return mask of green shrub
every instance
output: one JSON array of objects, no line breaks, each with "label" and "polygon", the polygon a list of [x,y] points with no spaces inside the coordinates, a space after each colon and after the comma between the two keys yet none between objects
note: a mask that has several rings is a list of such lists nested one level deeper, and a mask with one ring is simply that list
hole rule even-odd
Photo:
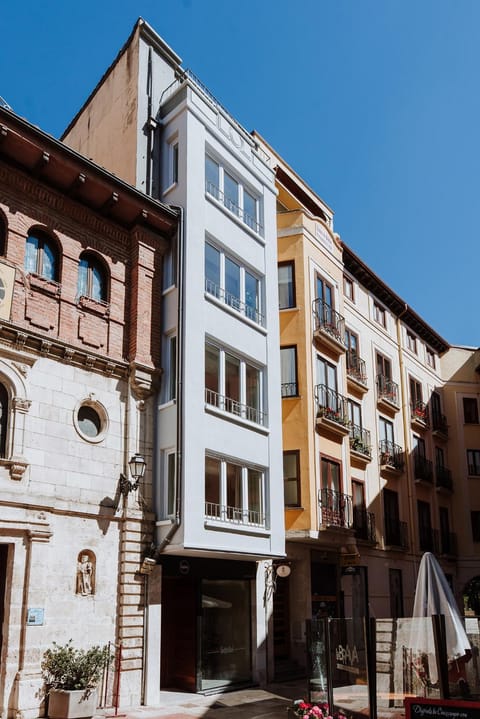
[{"label": "green shrub", "polygon": [[94,646],[87,650],[75,649],[72,645],[72,639],[62,646],[54,642],[52,648],[45,651],[41,665],[42,673],[48,689],[81,690],[95,687],[99,684],[104,666],[109,658],[109,651],[108,646]]}]

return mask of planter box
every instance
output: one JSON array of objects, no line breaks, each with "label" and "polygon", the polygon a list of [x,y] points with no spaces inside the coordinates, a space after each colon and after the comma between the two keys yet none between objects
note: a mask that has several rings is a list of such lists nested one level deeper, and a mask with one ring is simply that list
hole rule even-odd
[{"label": "planter box", "polygon": [[49,719],[86,719],[94,716],[96,712],[98,701],[98,693],[96,688],[92,690],[50,690],[48,704],[48,715]]}]

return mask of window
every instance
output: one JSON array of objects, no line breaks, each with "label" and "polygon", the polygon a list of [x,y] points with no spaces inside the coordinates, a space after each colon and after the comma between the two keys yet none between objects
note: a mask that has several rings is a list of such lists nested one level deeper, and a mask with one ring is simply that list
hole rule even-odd
[{"label": "window", "polygon": [[374,302],[373,307],[373,316],[375,321],[382,326],[386,328],[386,313],[384,308],[376,302]]},{"label": "window", "polygon": [[179,145],[177,140],[169,142],[168,149],[168,187],[172,186],[178,182],[179,156]]},{"label": "window", "polygon": [[346,527],[350,526],[352,519],[349,515],[349,505],[341,491],[341,470],[339,462],[322,457],[321,460],[321,518],[322,524],[327,525]]},{"label": "window", "polygon": [[171,287],[176,285],[177,261],[177,241],[175,237],[171,241],[170,249],[163,257],[163,275],[162,282],[164,291]]},{"label": "window", "polygon": [[407,346],[409,350],[416,354],[417,354],[417,338],[411,332],[407,331]]},{"label": "window", "polygon": [[2,384],[0,384],[0,458],[6,458],[6,444],[8,424],[9,414],[9,408],[8,393],[6,387]]},{"label": "window", "polygon": [[439,468],[444,468],[445,466],[445,456],[443,448],[439,447],[435,447],[435,459],[436,467]]},{"label": "window", "polygon": [[223,204],[225,208],[240,220],[257,234],[263,234],[261,211],[262,207],[261,202],[255,194],[221,165],[207,155],[205,161],[205,186],[207,194]]},{"label": "window", "polygon": [[425,408],[423,404],[422,395],[422,384],[413,378],[411,376],[409,379],[410,396],[411,408],[413,413],[421,419],[425,420],[426,418]]},{"label": "window", "polygon": [[287,262],[278,264],[278,280],[279,302],[279,309],[293,308],[296,304],[295,287],[295,281],[294,262]]},{"label": "window", "polygon": [[417,508],[419,532],[419,543],[421,551],[434,551],[433,540],[433,536],[431,523],[430,506],[426,501],[417,500]]},{"label": "window", "polygon": [[298,396],[299,394],[297,382],[297,361],[296,346],[290,347],[283,347],[280,349],[281,361],[281,391],[282,397],[287,397]]},{"label": "window", "polygon": [[353,280],[348,277],[344,275],[343,279],[344,295],[345,297],[349,299],[353,302],[354,300],[354,289]]},{"label": "window", "polygon": [[468,474],[474,476],[480,476],[480,450],[475,450],[467,449],[467,454]]},{"label": "window", "polygon": [[261,312],[261,281],[255,274],[227,255],[221,250],[209,243],[205,243],[205,291],[233,309],[239,312],[254,322],[263,326],[264,318]]},{"label": "window", "polygon": [[164,452],[164,462],[165,491],[164,495],[165,511],[165,517],[172,517],[175,515],[176,507],[176,454],[174,450],[169,450]]},{"label": "window", "polygon": [[361,408],[360,404],[349,399],[348,402],[348,416],[350,423],[356,431],[356,432],[361,434],[362,424],[362,415]]},{"label": "window", "polygon": [[167,401],[175,400],[176,396],[176,363],[177,351],[176,336],[168,336],[168,368],[167,372],[168,376],[168,394]]},{"label": "window", "polygon": [[479,424],[478,404],[476,398],[463,397],[464,422],[467,424]]},{"label": "window", "polygon": [[89,253],[84,253],[80,259],[78,269],[78,274],[77,297],[87,297],[96,301],[106,303],[108,300],[107,275],[103,264],[96,256]]},{"label": "window", "polygon": [[40,276],[47,280],[58,281],[59,271],[58,265],[59,265],[58,251],[54,242],[46,233],[39,230],[30,230],[26,240],[25,261],[24,265],[26,273],[32,273]]},{"label": "window", "polygon": [[298,450],[286,451],[283,454],[283,468],[284,490],[284,498],[285,506],[292,506],[296,507],[300,506],[300,454]]},{"label": "window", "polygon": [[394,430],[393,423],[380,416],[379,421],[379,433],[381,445],[384,443],[388,445],[392,446],[394,442]]},{"label": "window", "polygon": [[265,478],[263,470],[242,464],[220,457],[207,456],[205,460],[205,514],[206,518],[228,523],[259,526],[263,528],[266,524],[265,508]]},{"label": "window", "polygon": [[389,359],[378,353],[376,355],[377,375],[378,375],[386,379],[392,379],[392,374],[391,363]]},{"label": "window", "polygon": [[385,530],[385,545],[401,546],[405,546],[405,538],[403,537],[402,526],[399,519],[399,508],[398,493],[392,490],[384,489],[383,491],[383,495]]},{"label": "window", "polygon": [[74,411],[73,419],[76,430],[84,440],[94,443],[97,443],[103,440],[108,429],[108,416],[105,407],[99,402],[95,400],[87,399],[78,403]]},{"label": "window", "polygon": [[359,344],[358,335],[348,329],[345,329],[345,343],[347,348],[347,352],[353,357],[358,355],[358,350]]},{"label": "window", "polygon": [[403,596],[403,587],[402,570],[398,569],[389,569],[389,579],[390,601],[390,617],[395,618],[404,617]]},{"label": "window", "polygon": [[436,364],[435,359],[435,354],[431,349],[427,347],[426,349],[426,353],[427,365],[434,369],[435,369]]},{"label": "window", "polygon": [[263,411],[263,371],[241,358],[211,343],[207,343],[205,347],[205,400],[206,404],[255,423],[266,425],[266,415]]},{"label": "window", "polygon": [[480,511],[476,510],[471,512],[471,516],[472,536],[474,542],[480,542]]},{"label": "window", "polygon": [[352,496],[353,518],[353,526],[355,530],[357,538],[364,539],[368,539],[368,523],[365,498],[365,487],[363,482],[352,480]]},{"label": "window", "polygon": [[1,256],[5,255],[7,242],[7,236],[8,228],[7,221],[5,217],[1,211],[0,213],[0,254]]}]

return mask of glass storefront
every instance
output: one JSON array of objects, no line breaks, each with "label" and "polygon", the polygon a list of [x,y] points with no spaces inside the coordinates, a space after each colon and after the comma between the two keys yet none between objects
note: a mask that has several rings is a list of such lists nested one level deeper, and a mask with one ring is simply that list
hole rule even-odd
[{"label": "glass storefront", "polygon": [[246,580],[210,580],[204,579],[201,583],[201,645],[200,690],[204,691],[232,684],[240,684],[251,680],[251,632],[250,609],[250,582]]}]

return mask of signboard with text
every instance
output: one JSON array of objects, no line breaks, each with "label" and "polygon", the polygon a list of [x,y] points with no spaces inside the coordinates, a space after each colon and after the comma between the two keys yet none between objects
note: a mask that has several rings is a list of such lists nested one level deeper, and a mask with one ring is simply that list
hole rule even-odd
[{"label": "signboard with text", "polygon": [[405,719],[479,719],[480,715],[480,702],[476,701],[466,701],[453,699],[449,700],[443,699],[431,699],[420,697],[409,697],[404,699],[405,705]]}]

